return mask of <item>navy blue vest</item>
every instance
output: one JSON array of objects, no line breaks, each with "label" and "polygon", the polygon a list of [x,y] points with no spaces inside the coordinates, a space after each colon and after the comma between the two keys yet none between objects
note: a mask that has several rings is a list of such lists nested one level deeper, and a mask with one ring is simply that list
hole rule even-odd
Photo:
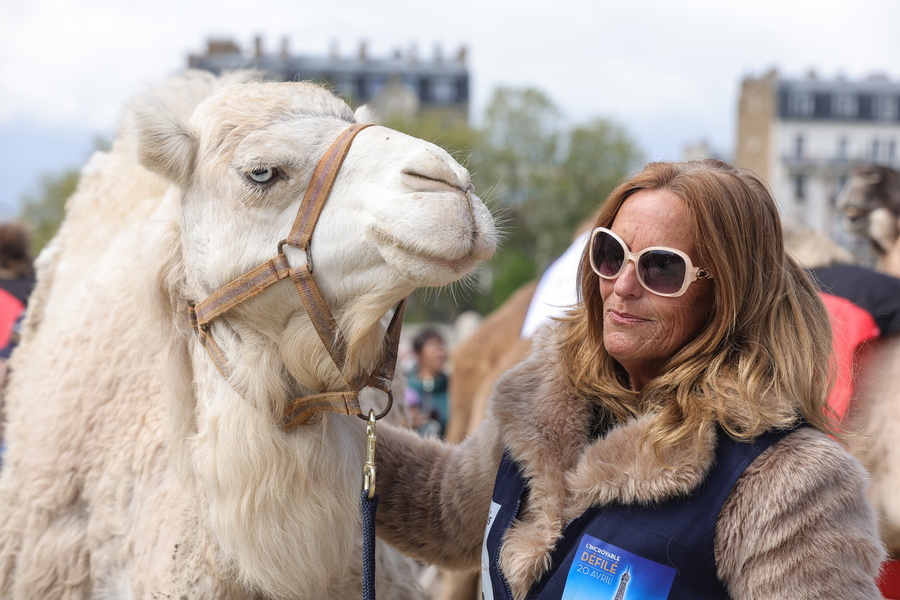
[{"label": "navy blue vest", "polygon": [[[703,483],[689,494],[650,506],[615,504],[592,508],[568,524],[551,556],[552,567],[529,591],[527,598],[537,600],[609,599],[721,599],[730,597],[718,578],[714,554],[715,525],[722,506],[737,480],[751,462],[764,450],[791,432],[777,431],[762,435],[752,443],[742,443],[719,433],[715,462]],[[482,572],[483,597],[488,600],[512,600],[510,589],[498,566],[502,538],[517,516],[527,484],[520,468],[507,451],[498,470],[483,547],[482,562],[488,569]]]}]

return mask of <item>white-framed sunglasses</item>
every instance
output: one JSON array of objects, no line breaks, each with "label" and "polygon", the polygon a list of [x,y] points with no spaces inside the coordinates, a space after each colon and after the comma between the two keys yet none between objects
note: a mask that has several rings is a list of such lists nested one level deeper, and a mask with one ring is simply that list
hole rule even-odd
[{"label": "white-framed sunglasses", "polygon": [[708,268],[695,267],[686,253],[676,249],[665,247],[648,247],[636,253],[631,252],[626,243],[612,231],[604,227],[597,227],[592,231],[589,248],[589,258],[592,269],[602,278],[610,280],[620,277],[629,260],[634,262],[638,280],[644,289],[659,296],[670,297],[678,297],[685,293],[691,283],[697,280],[712,279],[712,275]]}]

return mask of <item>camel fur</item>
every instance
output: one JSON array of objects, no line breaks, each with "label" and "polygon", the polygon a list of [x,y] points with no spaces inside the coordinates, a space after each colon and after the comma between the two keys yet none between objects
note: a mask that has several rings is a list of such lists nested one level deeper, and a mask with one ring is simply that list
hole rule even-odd
[{"label": "camel fur", "polygon": [[[343,376],[330,361],[290,281],[282,281],[216,320],[210,328],[235,371],[228,381],[218,371],[189,328],[186,308],[270,257],[289,230],[315,164],[336,136],[354,122],[372,119],[314,84],[248,82],[246,73],[221,78],[190,70],[132,104],[112,150],[91,157],[58,234],[38,259],[38,280],[6,393],[6,459],[0,479],[0,598],[160,598],[275,599],[356,598],[361,594],[359,497],[365,453],[365,423],[355,416],[324,413],[320,421],[285,433],[277,421],[289,398],[342,389],[346,380],[377,365],[391,308],[417,286],[441,286],[463,277],[494,251],[497,235],[489,212],[473,192],[468,173],[438,147],[376,125],[361,132],[351,148],[312,239],[316,279],[346,341],[348,358]],[[413,563],[379,543],[375,583],[381,598],[422,598]],[[383,393],[364,390],[362,408],[383,406]],[[285,249],[292,266],[305,260],[303,252]]]}]

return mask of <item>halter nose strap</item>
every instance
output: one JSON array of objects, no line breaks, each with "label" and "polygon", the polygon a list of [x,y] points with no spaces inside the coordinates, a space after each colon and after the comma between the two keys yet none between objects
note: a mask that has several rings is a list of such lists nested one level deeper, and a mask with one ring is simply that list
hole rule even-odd
[{"label": "halter nose strap", "polygon": [[[291,279],[319,337],[341,374],[346,363],[346,343],[329,308],[314,279],[310,245],[313,232],[345,158],[356,135],[372,124],[354,124],[344,131],[332,144],[316,166],[288,237],[279,243],[277,255],[221,288],[202,301],[188,306],[191,327],[221,374],[228,380],[234,372],[226,355],[210,333],[210,323],[236,306],[285,278]],[[358,398],[360,390],[367,386],[380,389],[388,395],[388,405],[377,418],[385,416],[390,409],[393,400],[390,387],[396,365],[400,332],[406,302],[403,298],[396,308],[385,338],[385,345],[380,363],[371,374],[354,378],[350,383],[345,380],[345,389],[294,399],[288,402],[279,426],[288,431],[300,425],[318,421],[320,412],[331,411],[350,415],[361,414]],[[306,252],[306,264],[292,268],[283,250],[284,244],[296,247]]]}]

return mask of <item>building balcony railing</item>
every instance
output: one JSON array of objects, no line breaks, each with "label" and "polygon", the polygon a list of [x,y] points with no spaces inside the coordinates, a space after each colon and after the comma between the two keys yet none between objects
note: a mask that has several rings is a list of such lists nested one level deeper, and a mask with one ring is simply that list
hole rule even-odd
[{"label": "building balcony railing", "polygon": [[824,157],[804,155],[799,157],[791,154],[785,154],[780,157],[781,164],[789,169],[796,170],[825,170],[833,172],[844,171],[849,171],[858,167],[876,163],[897,168],[900,164],[896,158],[892,161],[874,160],[869,157],[862,156],[852,157],[836,157],[832,156]]}]

